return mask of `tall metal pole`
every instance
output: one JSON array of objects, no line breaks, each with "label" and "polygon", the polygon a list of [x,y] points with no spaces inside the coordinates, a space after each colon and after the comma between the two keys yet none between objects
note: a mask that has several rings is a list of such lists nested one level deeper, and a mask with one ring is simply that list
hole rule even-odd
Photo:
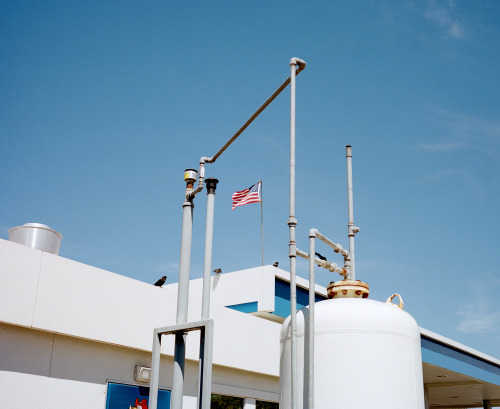
[{"label": "tall metal pole", "polygon": [[315,307],[315,240],[316,238],[315,229],[311,229],[309,236],[309,307],[308,336],[308,343],[309,347],[308,352],[308,396],[307,409],[314,409],[314,333],[315,325],[314,327]]},{"label": "tall metal pole", "polygon": [[[215,193],[218,181],[216,178],[207,178],[205,181],[207,188],[207,211],[206,226],[205,249],[203,285],[202,307],[201,316],[201,320],[208,320],[210,313],[211,282],[212,260],[213,236],[214,214],[214,205]],[[199,391],[198,396],[199,396],[198,409],[210,408],[211,396],[212,370],[212,352],[211,348],[207,348],[206,342],[200,342],[200,348],[199,383],[198,387]],[[205,339],[205,336],[200,339]]]},{"label": "tall metal pole", "polygon": [[297,350],[296,339],[297,335],[296,320],[297,301],[296,298],[296,260],[297,254],[295,229],[297,222],[295,215],[295,108],[296,86],[296,64],[303,69],[305,66],[305,62],[297,58],[290,59],[290,68],[291,72],[290,79],[291,94],[290,111],[290,207],[290,213],[288,221],[290,238],[289,247],[290,269],[290,301],[291,323],[291,395],[292,409],[297,409]]},{"label": "tall metal pole", "polygon": [[[193,185],[196,181],[197,171],[189,169],[184,173],[184,178],[187,184],[186,189],[185,200],[183,203],[183,215],[180,256],[176,324],[182,324],[187,322],[189,291],[189,285],[190,265],[192,234],[193,214],[194,207],[192,194],[193,189]],[[172,409],[182,409],[183,399],[184,374],[185,362],[185,348],[186,334],[178,333],[175,337],[173,380],[172,395],[171,394]]]},{"label": "tall metal pole", "polygon": [[355,280],[355,257],[354,238],[355,234],[359,231],[359,228],[354,225],[353,218],[353,197],[352,174],[352,149],[350,145],[347,145],[346,148],[347,170],[347,180],[348,202],[348,229],[349,243],[350,265],[350,271],[348,277],[349,280]]},{"label": "tall metal pole", "polygon": [[210,298],[211,294],[210,287],[211,281],[212,259],[213,237],[214,213],[214,205],[215,193],[218,181],[216,178],[207,178],[205,181],[207,188],[207,206],[206,229],[205,246],[204,263],[203,286],[202,306],[201,319],[205,320],[209,319],[210,307]]}]

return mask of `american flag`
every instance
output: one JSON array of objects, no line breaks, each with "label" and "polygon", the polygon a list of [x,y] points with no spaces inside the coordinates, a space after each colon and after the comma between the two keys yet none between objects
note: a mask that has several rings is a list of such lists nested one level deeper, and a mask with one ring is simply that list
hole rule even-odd
[{"label": "american flag", "polygon": [[261,185],[262,181],[259,181],[258,183],[244,190],[235,192],[232,196],[232,211],[238,206],[245,205],[251,203],[257,203],[261,202]]}]

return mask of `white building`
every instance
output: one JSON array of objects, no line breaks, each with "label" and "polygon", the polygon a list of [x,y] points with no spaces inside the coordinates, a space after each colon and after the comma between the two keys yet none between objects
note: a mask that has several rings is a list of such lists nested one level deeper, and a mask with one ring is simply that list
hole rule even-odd
[{"label": "white building", "polygon": [[[176,285],[161,288],[5,240],[0,241],[0,406],[11,409],[44,408],[99,408],[115,409],[114,396],[130,392],[140,402],[147,393],[146,384],[135,380],[136,367],[150,367],[153,328],[175,324],[176,306]],[[212,280],[212,296],[211,317],[215,321],[212,393],[240,397],[245,409],[253,409],[258,401],[279,402],[280,324],[289,309],[289,285],[287,272],[270,265],[242,271],[217,275]],[[433,333],[421,329],[424,381],[430,408],[461,408],[484,407],[500,405],[500,361]],[[197,336],[189,334],[187,343],[184,408],[194,409],[196,405],[199,341]],[[173,339],[162,343],[160,382],[168,406],[168,390],[172,388]],[[201,280],[191,280],[188,322],[199,320],[201,311]],[[305,305],[301,294],[306,294],[307,282],[298,278],[298,305]],[[326,298],[325,288],[316,286],[317,299]],[[130,405],[134,407],[135,399],[130,398]]]}]

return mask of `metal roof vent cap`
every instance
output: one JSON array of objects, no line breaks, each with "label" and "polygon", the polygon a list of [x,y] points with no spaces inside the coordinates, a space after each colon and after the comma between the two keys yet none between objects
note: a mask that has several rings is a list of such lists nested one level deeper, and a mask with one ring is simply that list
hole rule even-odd
[{"label": "metal roof vent cap", "polygon": [[52,254],[59,255],[60,246],[62,238],[62,235],[48,226],[40,223],[28,223],[21,226],[14,227],[9,230],[9,241],[10,241],[47,252]]},{"label": "metal roof vent cap", "polygon": [[369,294],[369,285],[356,279],[356,281],[344,279],[344,280],[336,282],[332,282],[328,285],[327,290],[328,298],[367,298]]}]

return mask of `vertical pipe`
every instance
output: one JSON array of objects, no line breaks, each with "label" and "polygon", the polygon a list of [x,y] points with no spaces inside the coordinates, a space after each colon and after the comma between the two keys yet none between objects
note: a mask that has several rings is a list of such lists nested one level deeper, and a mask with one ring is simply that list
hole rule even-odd
[{"label": "vertical pipe", "polygon": [[183,202],[183,217],[181,239],[181,247],[179,269],[178,296],[177,305],[176,323],[181,324],[187,322],[189,287],[190,261],[192,236],[193,212],[194,205],[192,199],[190,199]]},{"label": "vertical pipe", "polygon": [[289,247],[290,267],[290,301],[291,323],[291,401],[292,405],[291,409],[297,409],[297,351],[296,338],[297,334],[296,323],[296,312],[297,308],[296,295],[296,250],[295,227],[297,223],[295,216],[295,106],[296,74],[296,59],[292,58],[290,62],[291,75],[290,76],[291,97],[290,106],[290,204],[290,216],[288,220],[290,239]]},{"label": "vertical pipe", "polygon": [[[207,178],[205,182],[207,186],[207,215],[206,226],[205,249],[203,285],[202,305],[201,320],[208,320],[210,313],[210,300],[211,294],[210,286],[211,282],[213,233],[214,215],[214,207],[215,191],[217,186],[218,180],[214,178]],[[211,342],[213,322],[209,322],[207,330],[203,329],[200,341],[200,354],[198,396],[198,409],[210,408],[212,369],[212,340]]]},{"label": "vertical pipe", "polygon": [[172,405],[172,409],[182,409],[183,399],[184,376],[185,362],[185,349],[186,333],[179,333],[181,332],[175,334],[174,366],[173,371],[173,381],[171,399]]},{"label": "vertical pipe", "polygon": [[161,349],[161,345],[160,340],[161,336],[155,330],[154,332],[152,352],[151,373],[150,387],[149,396],[149,409],[157,409],[158,388],[159,382],[160,355]]},{"label": "vertical pipe", "polygon": [[355,258],[354,237],[356,230],[353,220],[353,198],[352,175],[352,150],[350,145],[347,145],[346,148],[347,170],[347,182],[348,204],[348,228],[349,244],[350,266],[350,270],[348,278],[350,280],[355,280]]},{"label": "vertical pipe", "polygon": [[483,400],[483,408],[486,409],[492,409],[492,406],[490,401],[488,400]]},{"label": "vertical pipe", "polygon": [[203,354],[203,367],[200,379],[199,392],[199,409],[210,409],[211,405],[211,395],[212,373],[212,364],[213,342],[213,332],[214,324],[213,320],[210,320],[203,331],[204,331]]},{"label": "vertical pipe", "polygon": [[308,342],[309,346],[308,355],[308,402],[307,409],[314,409],[314,335],[315,303],[315,235],[312,230],[309,235],[309,303]]},{"label": "vertical pipe", "polygon": [[203,285],[202,306],[201,319],[204,320],[209,319],[210,303],[211,266],[212,262],[213,233],[214,215],[214,205],[215,191],[217,186],[218,180],[214,178],[209,178],[205,180],[207,187],[207,207],[206,230],[205,245],[204,264]]},{"label": "vertical pipe", "polygon": [[[186,190],[186,199],[183,203],[183,219],[181,239],[181,249],[179,269],[178,295],[177,304],[176,324],[181,324],[187,322],[189,287],[190,259],[191,253],[193,210],[194,204],[189,194],[192,189],[192,184],[189,190],[189,184]],[[185,360],[185,346],[186,334],[178,333],[175,336],[175,343],[172,396],[171,400],[172,404],[172,409],[182,409],[183,399],[184,374]]]}]

